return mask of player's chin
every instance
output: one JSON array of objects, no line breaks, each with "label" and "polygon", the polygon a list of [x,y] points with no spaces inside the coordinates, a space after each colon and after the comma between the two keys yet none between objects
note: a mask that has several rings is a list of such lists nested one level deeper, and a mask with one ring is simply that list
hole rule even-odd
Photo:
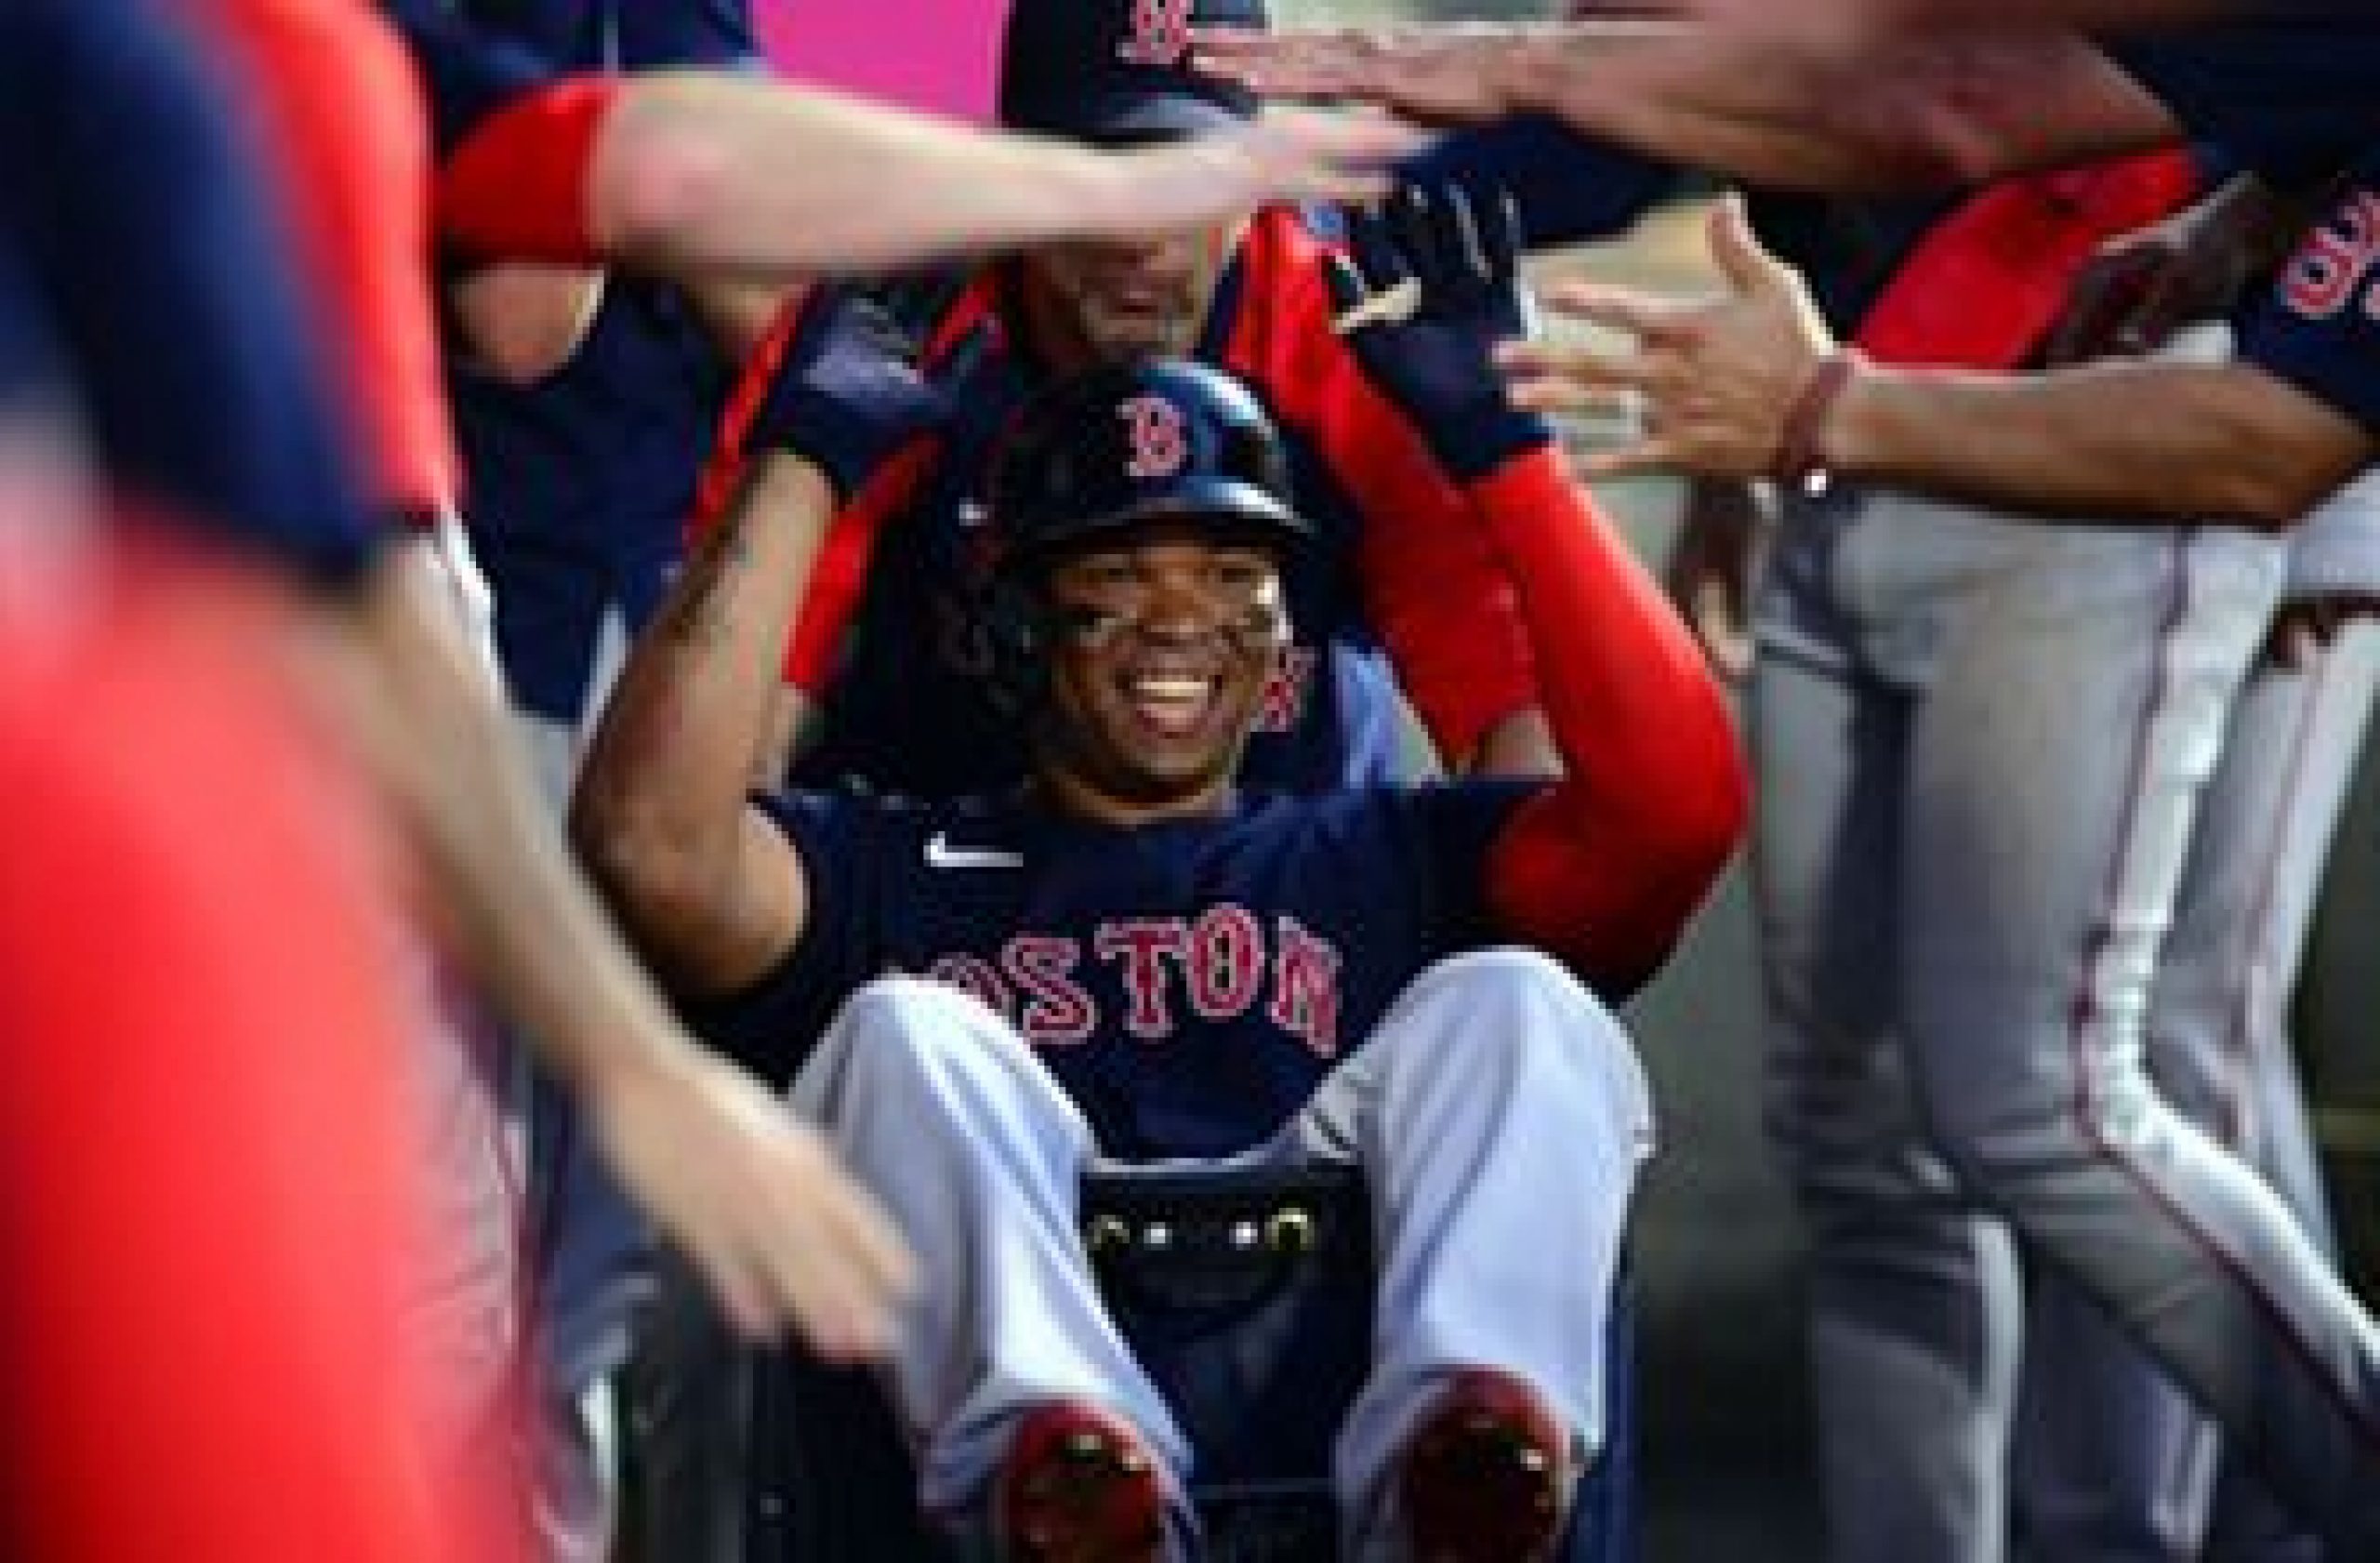
[{"label": "player's chin", "polygon": [[1147,805],[1199,799],[1214,791],[1235,774],[1244,744],[1236,735],[1215,734],[1157,735],[1133,723],[1122,732],[1111,734],[1104,769],[1112,779],[1111,789],[1117,795]]}]

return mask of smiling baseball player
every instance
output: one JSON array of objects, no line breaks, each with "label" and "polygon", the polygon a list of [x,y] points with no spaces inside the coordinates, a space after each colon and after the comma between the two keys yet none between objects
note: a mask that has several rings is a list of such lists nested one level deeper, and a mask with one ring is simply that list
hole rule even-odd
[{"label": "smiling baseball player", "polygon": [[[1013,1557],[1177,1556],[1190,1523],[1181,1487],[1196,1456],[1101,1309],[1073,1224],[1077,1179],[1090,1162],[1232,1156],[1362,1160],[1375,1188],[1385,1270],[1374,1374],[1343,1429],[1337,1472],[1358,1556],[1404,1529],[1437,1558],[1541,1557],[1558,1532],[1569,1482],[1600,1435],[1601,1332],[1629,1187],[1651,1131],[1642,1079],[1619,1026],[1584,984],[1636,980],[1667,950],[1733,844],[1745,802],[1725,709],[1682,628],[1608,530],[1541,510],[1483,526],[1520,586],[1567,773],[1291,798],[1240,793],[1232,780],[1288,625],[1279,572],[1314,529],[1289,503],[1283,446],[1246,390],[1211,368],[1164,359],[1065,380],[1030,403],[1006,443],[991,495],[999,585],[986,627],[1033,770],[1024,790],[936,805],[801,792],[747,801],[783,644],[835,500],[831,480],[800,457],[767,457],[634,654],[581,784],[577,834],[650,950],[721,1040],[787,1075],[934,1266],[898,1350],[890,1397],[919,1446],[923,1502],[942,1513],[986,1505]],[[1564,1244],[1547,1245],[1529,1213],[1544,1187],[1576,1192]],[[810,319],[789,351],[796,374],[832,358],[836,318]]]}]

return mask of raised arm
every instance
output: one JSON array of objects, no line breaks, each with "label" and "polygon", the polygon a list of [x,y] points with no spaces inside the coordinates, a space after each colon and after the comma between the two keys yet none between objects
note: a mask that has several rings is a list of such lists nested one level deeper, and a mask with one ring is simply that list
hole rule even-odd
[{"label": "raised arm", "polygon": [[[762,756],[773,745],[785,650],[841,498],[855,481],[929,424],[938,409],[927,389],[869,332],[864,305],[831,290],[819,291],[773,351],[773,371],[760,427],[821,426],[838,432],[800,454],[771,439],[754,444],[725,505],[699,539],[668,599],[633,650],[589,750],[573,808],[573,835],[632,934],[676,989],[704,997],[746,987],[777,965],[800,939],[809,909],[803,865],[790,841],[747,798]],[[864,407],[867,421],[842,414]]]},{"label": "raised arm", "polygon": [[1348,259],[1331,272],[1351,352],[1412,415],[1452,488],[1452,503],[1433,515],[1416,500],[1368,521],[1393,547],[1366,546],[1368,574],[1420,558],[1448,572],[1447,591],[1407,578],[1388,604],[1422,607],[1415,651],[1439,657],[1500,698],[1489,708],[1476,692],[1452,703],[1492,720],[1476,730],[1471,769],[1480,774],[1561,778],[1509,824],[1489,862],[1491,905],[1512,934],[1554,951],[1610,988],[1633,985],[1659,964],[1742,831],[1746,785],[1725,704],[1691,638],[1571,473],[1543,424],[1495,390],[1489,357],[1496,338],[1523,328],[1514,214],[1490,201],[1482,210],[1439,192],[1406,191],[1381,215],[1354,221]]},{"label": "raised arm", "polygon": [[1587,463],[1596,473],[1675,470],[1708,476],[1801,478],[1817,470],[1953,495],[2016,511],[2082,514],[2098,523],[2130,515],[2150,524],[2213,518],[2268,527],[2288,526],[2372,457],[2371,436],[2353,416],[2255,362],[2109,361],[2022,376],[1877,365],[1837,347],[1791,270],[1761,248],[1731,202],[1713,214],[1711,244],[1728,287],[1716,300],[1684,303],[1585,285],[1556,294],[1555,305],[1634,336],[1634,350],[1616,354],[1528,343],[1505,350],[1525,400],[1548,408],[1633,397],[1643,405],[1647,437]]},{"label": "raised arm", "polygon": [[1726,702],[1692,636],[1614,529],[1578,500],[1568,472],[1554,462],[1517,465],[1496,481],[1505,491],[1483,513],[1488,534],[1511,573],[1531,640],[1544,709],[1564,764],[1563,777],[1522,805],[1496,841],[1488,868],[1489,906],[1513,936],[1554,951],[1606,988],[1633,987],[1656,970],[1705,899],[1741,836],[1749,809],[1749,785]]},{"label": "raised arm", "polygon": [[1378,189],[1382,166],[1415,148],[1415,132],[1378,117],[1278,116],[1190,142],[1109,152],[968,126],[817,88],[715,70],[660,70],[562,77],[529,55],[505,46],[435,0],[384,0],[421,64],[437,109],[441,156],[435,207],[442,236],[469,251],[510,258],[578,262],[600,255],[678,275],[713,267],[770,272],[881,269],[958,252],[1192,227],[1233,217],[1266,200],[1358,198]]},{"label": "raised arm", "polygon": [[1344,98],[1381,103],[1430,122],[1471,124],[1535,113],[1671,162],[1777,187],[1858,192],[1970,182],[2001,173],[2171,140],[2179,131],[2162,107],[2085,39],[2047,31],[1897,34],[1849,55],[1804,35],[1662,19],[1608,18],[1553,26],[1500,26],[1201,35],[1201,60],[1211,69],[1278,96]]}]

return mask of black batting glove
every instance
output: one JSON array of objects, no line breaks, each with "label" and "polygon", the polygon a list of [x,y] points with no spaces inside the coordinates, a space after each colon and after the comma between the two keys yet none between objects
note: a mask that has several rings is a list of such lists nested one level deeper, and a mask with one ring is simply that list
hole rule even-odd
[{"label": "black batting glove", "polygon": [[1498,341],[1527,333],[1527,307],[1520,269],[1523,235],[1519,209],[1507,194],[1475,197],[1457,185],[1401,185],[1381,206],[1348,210],[1346,248],[1331,259],[1329,280],[1338,326],[1369,378],[1401,407],[1448,472],[1463,482],[1484,477],[1517,455],[1541,447],[1553,437],[1543,419],[1512,405],[1491,355]]},{"label": "black batting glove", "polygon": [[946,397],[918,370],[908,340],[879,305],[848,289],[823,284],[802,301],[797,324],[745,436],[745,450],[782,449],[814,464],[832,484],[839,501],[847,503],[894,457],[945,423],[948,409]]}]

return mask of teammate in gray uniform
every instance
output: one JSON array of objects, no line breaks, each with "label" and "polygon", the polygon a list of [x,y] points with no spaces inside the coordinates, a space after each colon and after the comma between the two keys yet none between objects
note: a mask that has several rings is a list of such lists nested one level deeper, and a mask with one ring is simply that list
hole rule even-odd
[{"label": "teammate in gray uniform", "polygon": [[[2149,983],[2193,822],[2242,672],[2270,624],[2287,563],[2268,531],[2291,525],[2373,457],[2375,400],[2364,178],[2240,321],[2241,357],[2226,363],[2130,362],[2017,378],[1879,368],[1834,349],[1791,272],[1762,252],[1729,208],[1713,224],[1728,296],[1704,307],[1587,289],[1567,301],[1639,335],[1633,353],[1508,349],[1526,394],[1541,406],[1627,392],[1646,399],[1648,438],[1593,465],[1907,483],[2097,523],[2022,540],[1982,529],[1952,507],[1909,504],[1884,542],[1836,500],[1775,565],[1767,667],[1816,709],[1759,730],[1764,746],[1823,732],[1825,740],[1781,748],[1763,815],[1777,841],[1805,843],[1796,860],[1764,862],[1771,906],[1807,906],[1793,926],[1835,929],[1897,906],[1870,945],[1777,949],[1779,971],[1827,982],[1830,1005],[1879,1000],[1845,958],[1895,950],[1903,1046],[1892,1050],[1813,1031],[1809,1068],[1787,1075],[1788,1106],[1817,1202],[1907,1210],[1904,1253],[1929,1229],[1956,1237],[1966,1187],[2006,1214],[2038,1256],[2071,1278],[2202,1399],[2281,1494],[2355,1557],[2380,1544],[2380,1332],[2269,1185],[2175,1113],[2142,1068]],[[1879,798],[1844,791],[1845,747],[1888,746],[1862,770],[1896,780]],[[1988,743],[2016,745],[2043,761],[1977,788]],[[2106,767],[2100,787],[2068,786],[2051,761]],[[1870,882],[1826,881],[1821,862],[1871,863]],[[1820,1015],[1819,995],[1782,982],[1788,1014]],[[1928,1162],[1907,1093],[1957,1184]],[[2248,523],[2175,529],[2157,519],[2176,513]]]},{"label": "teammate in gray uniform", "polygon": [[[1092,1162],[1360,1160],[1368,1170],[1383,1265],[1371,1381],[1348,1415],[1337,1462],[1354,1556],[1456,1558],[1546,1556],[1573,1476],[1600,1436],[1601,1331],[1630,1188],[1651,1130],[1642,1075],[1619,1025],[1580,979],[1625,987],[1660,960],[1728,852],[1743,801],[1725,708],[1679,625],[1606,526],[1544,508],[1481,521],[1518,585],[1567,771],[1304,797],[1240,795],[1231,781],[1286,627],[1277,560],[1312,530],[1289,506],[1287,457],[1251,395],[1218,370],[1164,360],[1098,370],[1051,388],[1020,414],[991,490],[1005,588],[991,624],[1034,755],[1027,787],[994,799],[925,805],[818,793],[746,801],[781,648],[832,506],[828,485],[803,457],[774,453],[633,655],[581,783],[578,834],[650,950],[704,1009],[710,1033],[794,1082],[934,1266],[896,1350],[890,1398],[918,1444],[924,1503],[955,1513],[987,1500],[1012,1556],[1143,1558],[1185,1543],[1190,1447],[1099,1305],[1075,1225],[1077,1180]],[[1545,1190],[1564,1191],[1559,1240],[1545,1231]]]},{"label": "teammate in gray uniform", "polygon": [[[1942,563],[1945,517],[2010,579],[2030,550],[2044,573],[2058,568],[2057,540],[2016,516],[1912,498],[1899,488],[1842,484],[1820,496],[1779,495],[1782,552],[1794,581],[1761,597],[1754,639],[1773,657],[1749,689],[1765,790],[1810,806],[1771,810],[1760,839],[1765,920],[1781,1080],[1773,1127],[1809,1186],[1820,1238],[1813,1346],[1833,1556],[2069,1559],[2277,1558],[2319,1556],[2251,1482],[2226,1482],[2214,1551],[2207,1528],[2218,1445],[2198,1407],[2052,1269],[2022,1289],[2003,1223],[1984,1215],[1854,1210],[1827,1165],[1802,1114],[1812,1069],[1894,1045],[1900,1020],[1881,972],[1832,972],[1828,963],[1869,912],[1808,888],[1821,878],[1869,883],[1868,870],[1834,858],[1890,841],[1909,881],[1924,877],[1945,797],[1847,806],[1869,828],[1841,828],[1830,815],[1840,796],[1898,800],[1921,769],[1984,795],[2093,781],[2097,771],[2015,730],[1961,721],[1955,664],[2030,607],[2015,590],[1902,603],[1893,593]],[[2188,1119],[2259,1168],[2311,1234],[2327,1234],[2328,1218],[2286,1029],[2287,1000],[2329,837],[2373,691],[2369,639],[2359,634],[2336,651],[2281,652],[2289,626],[2342,601],[2360,551],[2380,544],[2380,496],[2350,490],[2292,537],[2289,603],[2267,636],[2229,642],[2243,661],[2213,773],[2181,854],[2141,1026],[2150,1073]],[[1680,601],[1706,605],[1705,642],[1749,665],[1741,617],[1753,526],[1699,483],[1673,570]],[[1835,752],[1848,688],[1875,674],[1880,624],[1939,638],[1943,650],[1915,691],[1867,693],[1858,709],[1894,711],[1911,737],[1860,744],[1814,782],[1810,757]],[[2238,272],[2191,258],[2186,234],[2228,240],[2195,211],[2105,255],[2096,273],[2135,301],[2177,298],[2186,274]],[[2053,698],[2100,677],[2132,679],[2135,663],[2078,664],[2046,643],[2039,659],[2003,658],[2002,675],[2033,677]],[[2166,335],[2173,313],[2137,311],[2095,322],[2100,338]],[[2022,904],[2011,896],[1993,915],[2022,925],[2074,922],[2069,907]],[[1839,319],[1862,271],[1837,264],[1815,293]],[[1895,301],[1926,320],[1922,272],[1892,281]],[[1966,297],[1960,321],[1970,340],[1991,298]],[[1960,1266],[1941,1263],[1948,1228],[1964,1235]],[[1858,585],[1822,563],[1857,558]],[[1893,1262],[1895,1228],[1921,1246]],[[2078,324],[2092,325],[2088,290],[2077,290]],[[2006,209],[2006,192],[1992,192],[1975,209]],[[1865,232],[1855,214],[1825,231]]]}]

